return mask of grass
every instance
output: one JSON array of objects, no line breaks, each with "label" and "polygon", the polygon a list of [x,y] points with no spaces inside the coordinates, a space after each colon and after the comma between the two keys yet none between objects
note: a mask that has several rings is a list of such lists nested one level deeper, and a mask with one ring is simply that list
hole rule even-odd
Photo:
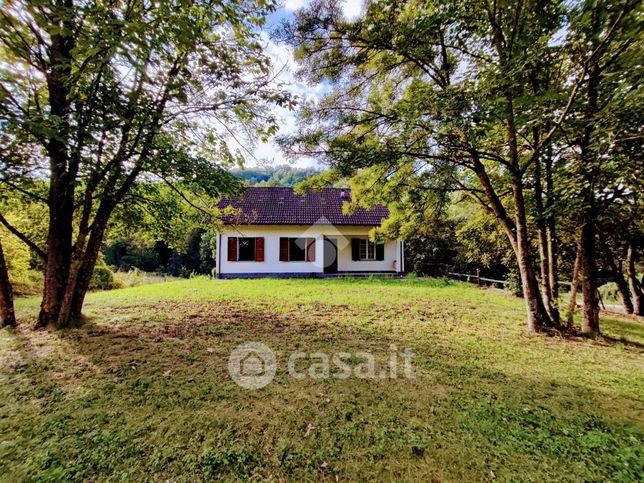
[{"label": "grass", "polygon": [[131,288],[143,285],[172,281],[178,280],[176,277],[141,271],[137,269],[133,269],[129,271],[114,271],[114,285],[118,288]]},{"label": "grass", "polygon": [[[19,329],[0,333],[0,476],[8,480],[156,480],[189,481],[216,478],[227,480],[407,480],[638,481],[644,473],[644,327],[640,321],[618,317],[601,319],[605,337],[596,341],[526,335],[523,303],[500,291],[440,280],[274,280],[220,281],[192,279],[91,294],[87,301],[84,326],[55,333],[29,330],[39,302],[32,298],[18,300]],[[391,345],[413,349],[415,379],[292,379],[286,370],[286,360],[292,351],[371,351],[379,365],[387,364]],[[279,364],[273,383],[254,391],[240,388],[228,377],[227,359],[234,346],[246,341],[262,341],[274,350]]]}]

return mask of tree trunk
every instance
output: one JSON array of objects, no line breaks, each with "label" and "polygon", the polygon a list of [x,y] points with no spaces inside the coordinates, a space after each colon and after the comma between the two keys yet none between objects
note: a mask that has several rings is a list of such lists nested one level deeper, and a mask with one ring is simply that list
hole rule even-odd
[{"label": "tree trunk", "polygon": [[548,268],[549,268],[548,275],[550,289],[553,300],[556,306],[559,296],[558,257],[556,241],[556,230],[554,218],[550,217],[547,221],[546,230],[546,239],[548,248],[547,251],[549,259]]},{"label": "tree trunk", "polygon": [[572,274],[570,298],[567,315],[567,328],[571,331],[574,325],[574,320],[573,318],[577,305],[576,299],[579,282],[580,269],[582,253],[581,236],[577,247],[577,251]]},{"label": "tree trunk", "polygon": [[494,189],[484,167],[475,151],[472,151],[473,164],[471,168],[478,177],[488,202],[489,206],[484,203],[481,205],[489,210],[502,225],[517,259],[517,264],[519,268],[528,318],[528,331],[535,332],[553,325],[544,306],[539,289],[538,283],[532,265],[530,254],[524,201],[522,187],[522,180],[519,172],[513,180],[513,191],[516,207],[515,221],[512,220]]},{"label": "tree trunk", "polygon": [[[106,232],[109,219],[114,209],[123,199],[135,181],[142,169],[140,165],[134,168],[114,195],[103,198],[96,214],[89,237],[84,255],[80,264],[73,290],[73,295],[68,301],[68,313],[67,317],[81,315],[85,297],[88,291],[95,266],[100,252],[100,248]],[[152,134],[146,143],[141,153],[141,157],[146,157],[151,147]]]},{"label": "tree trunk", "polygon": [[11,283],[8,275],[8,271],[4,256],[1,241],[0,243],[0,327],[15,326],[16,324],[15,314],[13,300],[13,292]]},{"label": "tree trunk", "polygon": [[642,286],[640,282],[637,278],[636,268],[635,270],[636,251],[633,243],[629,242],[627,253],[627,274],[630,290],[633,297],[633,313],[639,316],[644,316],[644,308],[642,302]]},{"label": "tree trunk", "polygon": [[[580,153],[583,185],[581,192],[581,198],[583,202],[581,237],[582,254],[581,265],[582,288],[584,304],[583,309],[582,332],[592,337],[596,337],[599,333],[599,300],[596,259],[596,236],[595,221],[597,217],[595,198],[595,184],[597,176],[598,162],[597,155],[592,148],[592,140],[596,124],[595,117],[598,111],[599,85],[601,78],[601,70],[596,57],[592,57],[588,70],[588,77],[586,99],[587,104],[584,119],[585,124],[580,144]],[[597,12],[593,12],[592,24],[596,32],[599,19]]]},{"label": "tree trunk", "polygon": [[78,241],[82,243],[77,243],[73,257],[71,262],[67,284],[62,301],[57,321],[59,327],[65,327],[70,325],[72,314],[72,302],[76,290],[78,279],[83,261],[84,253],[84,236],[80,236]]},{"label": "tree trunk", "polygon": [[552,145],[549,144],[545,160],[546,196],[546,233],[549,261],[549,271],[548,275],[551,293],[554,301],[557,302],[559,297],[558,264],[557,260],[558,256],[556,240],[556,222],[554,214],[554,186],[552,170]]},{"label": "tree trunk", "polygon": [[[555,229],[553,210],[553,203],[552,150],[552,143],[548,141],[545,153],[540,152],[539,147],[541,143],[541,128],[535,124],[532,129],[534,148],[533,156],[535,180],[535,202],[537,214],[538,235],[542,292],[546,309],[551,319],[559,326],[560,320],[558,309],[558,297],[556,257],[556,247],[554,243]],[[534,95],[540,95],[545,87],[547,89],[548,81],[540,78],[541,67],[537,64],[530,69],[529,77]],[[542,158],[545,171],[545,182],[546,186],[544,206],[544,193],[542,171]]]},{"label": "tree trunk", "polygon": [[[517,137],[517,130],[514,113],[512,90],[508,88],[504,93],[506,104],[506,131],[510,165],[513,198],[515,203],[516,246],[514,245],[521,278],[528,319],[527,323],[529,332],[536,332],[553,325],[553,321],[550,317],[544,305],[532,264],[530,253],[530,246],[523,191],[523,181]],[[492,31],[492,46],[498,53],[502,75],[508,73],[506,45],[500,25],[493,12],[489,11],[490,26]]]},{"label": "tree trunk", "polygon": [[627,283],[619,267],[613,269],[613,278],[616,284],[617,290],[619,294],[622,304],[625,313],[630,314],[634,313],[634,308],[633,304],[631,300],[629,288]]},{"label": "tree trunk", "polygon": [[49,213],[50,217],[47,244],[47,262],[45,266],[45,277],[42,302],[37,327],[56,327],[59,312],[67,284],[71,259],[72,243],[73,211],[73,190],[68,189],[66,175],[53,174],[59,168],[52,166],[52,176],[50,185],[49,206]]},{"label": "tree trunk", "polygon": [[528,319],[528,331],[535,332],[553,326],[553,322],[550,318],[544,305],[533,268],[530,253],[530,247],[525,210],[525,204],[520,176],[518,173],[513,174],[512,186],[516,212],[515,219],[517,238],[517,258],[522,284]]},{"label": "tree trunk", "polygon": [[593,338],[599,335],[599,299],[597,279],[597,275],[595,241],[595,228],[593,222],[593,217],[589,216],[582,228],[582,238],[581,243],[582,249],[581,264],[580,268],[582,281],[583,305],[582,333],[586,334]]},{"label": "tree trunk", "polygon": [[[543,298],[543,302],[549,316],[555,324],[559,322],[559,315],[554,302],[551,281],[551,270],[550,263],[552,258],[549,252],[551,246],[548,242],[548,234],[546,220],[546,216],[544,208],[541,169],[541,159],[535,159],[535,201],[537,212],[537,218],[539,249],[541,283]],[[538,140],[537,133],[534,137]]]},{"label": "tree trunk", "polygon": [[72,317],[80,316],[85,296],[89,288],[96,263],[100,252],[100,248],[107,228],[107,223],[114,206],[113,201],[109,198],[103,199],[95,217],[89,237],[85,234],[79,234],[77,242],[77,253],[74,258],[59,318],[59,323],[66,325],[70,323]]},{"label": "tree trunk", "polygon": [[523,189],[524,180],[520,167],[520,158],[518,149],[517,132],[514,115],[512,94],[508,91],[506,95],[507,110],[506,114],[507,126],[507,138],[511,162],[511,179],[513,199],[515,204],[516,250],[518,265],[521,277],[525,303],[528,317],[527,323],[529,332],[536,332],[552,326],[556,323],[551,319],[544,305],[532,264],[530,253],[530,242],[528,234],[528,227]]},{"label": "tree trunk", "polygon": [[77,281],[71,302],[70,308],[72,316],[80,316],[84,302],[85,297],[89,289],[94,269],[96,265],[107,224],[105,224],[93,231],[88,244],[82,263],[80,267]]},{"label": "tree trunk", "polygon": [[604,251],[606,262],[610,269],[620,297],[624,311],[628,314],[633,314],[633,305],[632,303],[628,285],[623,275],[621,267],[617,263],[614,258],[612,252],[604,234],[600,232],[600,237]]},{"label": "tree trunk", "polygon": [[77,162],[70,159],[68,150],[70,133],[71,87],[69,80],[71,75],[72,61],[72,53],[74,46],[73,3],[69,0],[65,0],[52,16],[52,22],[58,28],[51,38],[50,59],[50,68],[46,76],[49,105],[52,117],[59,120],[55,135],[50,138],[47,148],[50,163],[49,206],[49,225],[47,241],[47,262],[45,266],[45,277],[41,307],[37,327],[56,326],[61,304],[68,278],[72,251],[74,193],[78,166]]},{"label": "tree trunk", "polygon": [[528,319],[528,330],[532,332],[536,332],[553,326],[553,322],[550,318],[543,302],[536,277],[532,265],[527,238],[527,231],[523,231],[518,225],[518,249],[517,258],[522,284]]},{"label": "tree trunk", "polygon": [[[508,213],[496,192],[488,175],[476,151],[472,150],[470,153],[473,159],[473,164],[472,169],[477,176],[487,199],[492,213],[502,226],[507,236],[513,251],[517,253],[516,234],[516,227],[514,222]],[[488,205],[481,204],[484,208]]]}]

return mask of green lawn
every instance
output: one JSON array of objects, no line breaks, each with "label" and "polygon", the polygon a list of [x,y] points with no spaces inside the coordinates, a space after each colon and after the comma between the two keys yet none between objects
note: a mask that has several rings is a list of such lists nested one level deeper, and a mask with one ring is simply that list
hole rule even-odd
[{"label": "green lawn", "polygon": [[[449,481],[498,480],[637,481],[644,473],[644,325],[631,319],[602,318],[604,337],[596,341],[526,335],[523,302],[497,290],[446,281],[380,280],[287,280],[217,281],[193,279],[92,294],[87,300],[84,326],[56,333],[30,330],[39,300],[19,299],[20,326],[16,332],[0,330],[0,480],[154,480],[191,481],[218,477],[228,480],[386,480]],[[389,359],[391,346],[414,349],[415,379],[294,379],[287,374],[286,361],[292,351],[350,352],[371,351],[381,366]],[[256,391],[239,388],[227,374],[228,355],[235,346],[246,341],[261,341],[276,351],[278,371],[273,383]]]}]

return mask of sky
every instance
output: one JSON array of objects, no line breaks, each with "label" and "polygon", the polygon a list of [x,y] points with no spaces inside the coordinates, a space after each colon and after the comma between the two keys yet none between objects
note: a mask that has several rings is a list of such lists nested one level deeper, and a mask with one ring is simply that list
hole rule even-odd
[{"label": "sky", "polygon": [[[285,20],[293,20],[293,12],[308,5],[309,0],[283,0],[281,7],[269,17],[267,23],[263,29],[262,35],[267,53],[271,58],[274,70],[279,73],[277,80],[282,83],[287,90],[302,100],[311,101],[317,101],[329,90],[328,85],[322,84],[309,85],[295,77],[297,67],[293,57],[293,48],[283,43],[279,43],[271,38],[271,33]],[[317,160],[311,158],[287,159],[273,139],[266,143],[258,142],[252,151],[254,159],[247,156],[247,162],[245,167],[268,166],[287,164],[298,167],[322,167]],[[278,136],[288,135],[297,131],[297,118],[296,111],[290,111],[284,108],[274,107],[273,113],[277,120],[280,127]],[[344,15],[351,20],[360,14],[362,6],[362,0],[343,0],[342,5]]]}]

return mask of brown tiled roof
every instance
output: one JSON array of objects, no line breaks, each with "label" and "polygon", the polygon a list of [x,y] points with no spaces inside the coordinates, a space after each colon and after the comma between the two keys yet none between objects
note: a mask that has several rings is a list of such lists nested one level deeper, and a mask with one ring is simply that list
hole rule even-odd
[{"label": "brown tiled roof", "polygon": [[389,217],[389,210],[384,206],[378,205],[368,210],[360,208],[350,215],[343,215],[342,206],[344,202],[350,201],[350,189],[328,188],[317,191],[311,191],[304,195],[295,194],[293,188],[275,187],[248,187],[242,197],[229,200],[224,198],[219,204],[220,209],[230,206],[238,210],[235,214],[222,216],[224,224],[254,224],[305,225],[320,224],[380,226],[382,219]]}]

